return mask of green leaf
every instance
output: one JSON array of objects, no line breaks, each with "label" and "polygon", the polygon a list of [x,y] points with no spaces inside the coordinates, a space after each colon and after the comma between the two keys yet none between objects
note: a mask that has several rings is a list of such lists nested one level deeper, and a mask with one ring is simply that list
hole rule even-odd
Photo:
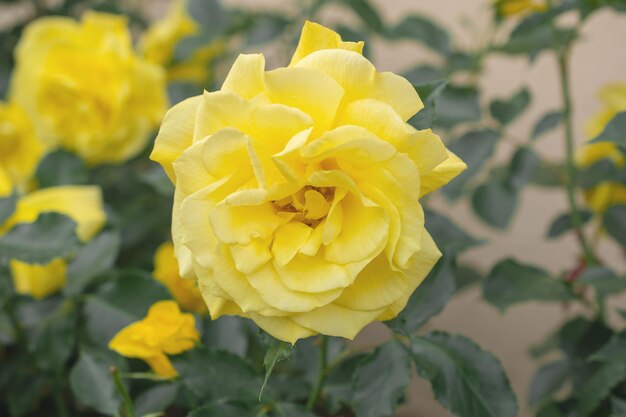
[{"label": "green leaf", "polygon": [[531,136],[532,140],[536,140],[543,135],[556,128],[562,123],[563,119],[563,113],[560,111],[552,111],[543,115],[541,119],[536,123],[533,129]]},{"label": "green leaf", "polygon": [[427,209],[425,212],[426,221],[425,226],[428,231],[436,242],[438,248],[444,252],[452,254],[456,254],[475,246],[480,245],[482,241],[477,240],[471,236],[448,218],[441,214]]},{"label": "green leaf", "polygon": [[406,17],[394,27],[390,30],[390,37],[397,39],[406,38],[418,41],[432,50],[442,55],[446,56],[450,54],[452,49],[452,44],[451,37],[445,29],[430,18],[416,15],[411,15]]},{"label": "green leaf", "polygon": [[535,59],[540,52],[547,49],[556,49],[568,44],[578,37],[576,30],[570,29],[560,29],[553,26],[550,15],[548,13],[531,15],[522,21],[511,33],[508,42],[496,48],[496,51],[514,55],[519,54],[528,55],[531,61]]},{"label": "green leaf", "polygon": [[590,360],[602,362],[626,362],[626,329],[620,333],[612,337],[607,344],[606,344],[600,349],[595,352],[591,355]]},{"label": "green leaf", "polygon": [[585,383],[580,392],[578,400],[578,415],[581,417],[586,417],[592,413],[599,405],[603,400],[609,397],[613,388],[626,379],[626,362],[621,361],[617,362],[611,362],[607,363],[594,373],[592,377]]},{"label": "green leaf", "polygon": [[247,45],[256,45],[270,42],[276,39],[285,32],[285,30],[290,22],[291,21],[281,14],[269,13],[262,13],[254,16],[254,23],[245,33]]},{"label": "green leaf", "polygon": [[536,169],[540,165],[540,160],[536,154],[532,149],[525,147],[520,147],[515,152],[511,161],[507,178],[507,183],[510,188],[516,191],[520,191],[531,179]]},{"label": "green leaf", "polygon": [[274,368],[278,362],[288,359],[291,357],[293,350],[293,345],[289,343],[275,339],[266,333],[262,333],[262,339],[266,347],[266,350],[263,363],[265,370],[265,377],[259,393],[259,402],[261,402],[264,389],[271,375]]},{"label": "green leaf", "polygon": [[531,179],[530,180],[531,184],[543,187],[562,187],[566,180],[565,169],[563,165],[557,163],[546,161],[540,161],[540,165],[536,169]]},{"label": "green leaf", "polygon": [[75,398],[83,405],[100,413],[110,416],[114,416],[118,415],[118,411],[121,404],[120,397],[117,395],[110,371],[110,367],[116,363],[116,359],[111,355],[107,354],[83,347],[80,351],[80,355],[78,361],[72,368],[69,376],[70,386]]},{"label": "green leaf", "polygon": [[617,145],[622,147],[626,147],[626,112],[620,112],[609,121],[604,130],[599,136],[590,141],[591,143],[604,142],[611,142]]},{"label": "green leaf", "polygon": [[502,125],[507,125],[519,116],[528,106],[531,100],[531,96],[529,90],[525,88],[514,94],[509,100],[495,100],[490,103],[490,111],[493,117]]},{"label": "green leaf", "polygon": [[456,283],[453,269],[449,258],[444,257],[437,264],[411,296],[405,308],[395,319],[385,322],[386,325],[396,332],[408,336],[416,332],[432,317],[441,312],[454,293]]},{"label": "green leaf", "polygon": [[378,348],[359,364],[354,376],[354,390],[352,403],[357,417],[391,417],[397,404],[403,395],[406,388],[410,381],[411,374],[410,357],[404,346],[396,341],[390,341],[378,347]]},{"label": "green leaf", "polygon": [[148,184],[152,188],[158,193],[163,196],[169,198],[173,197],[174,193],[174,187],[163,169],[159,166],[154,166],[146,171],[140,173],[140,177],[144,183]]},{"label": "green leaf", "polygon": [[[551,224],[548,231],[547,236],[549,238],[556,238],[573,229],[573,224],[572,217],[570,213],[565,213],[558,216]],[[592,212],[585,210],[579,211],[581,224],[584,224],[591,220],[593,216]]]},{"label": "green leaf", "polygon": [[568,286],[563,282],[554,278],[547,272],[533,266],[521,264],[511,259],[506,259],[496,264],[483,284],[483,298],[500,310],[503,311],[515,304],[530,301],[560,301],[574,299],[574,295]]},{"label": "green leaf", "polygon": [[206,346],[218,350],[225,350],[245,358],[249,345],[247,324],[248,320],[240,317],[232,316],[222,316],[217,320],[205,321],[205,327],[203,333],[203,341]]},{"label": "green leaf", "polygon": [[366,25],[369,28],[375,32],[382,33],[385,31],[385,27],[378,12],[368,0],[337,0],[337,1],[346,5],[352,9],[361,19]]},{"label": "green leaf", "polygon": [[445,80],[441,79],[418,85],[413,86],[420,97],[425,107],[408,121],[412,126],[419,130],[432,128],[437,116],[437,100],[447,86],[448,82]]},{"label": "green leaf", "polygon": [[456,293],[463,291],[482,281],[484,275],[472,266],[468,265],[457,265],[455,274],[456,282]]},{"label": "green leaf", "polygon": [[273,412],[271,414],[272,417],[317,417],[317,415],[308,410],[304,407],[302,405],[289,403],[275,403]]},{"label": "green leaf", "polygon": [[556,335],[560,349],[564,352],[574,361],[586,360],[588,356],[606,344],[614,333],[600,321],[592,321],[580,316],[565,323]]},{"label": "green leaf", "polygon": [[349,357],[338,364],[337,366],[333,367],[325,381],[324,388],[325,399],[330,412],[334,415],[338,413],[345,406],[350,406],[353,395],[353,378],[359,365],[368,355],[364,353],[360,353]]},{"label": "green leaf", "polygon": [[503,229],[509,226],[515,212],[518,200],[517,193],[512,190],[503,183],[492,180],[483,184],[477,188],[472,196],[472,207],[475,213],[484,221],[489,225],[496,228]]},{"label": "green leaf", "polygon": [[577,184],[582,188],[586,189],[594,187],[600,183],[604,182],[613,177],[617,174],[617,168],[611,159],[602,159],[589,166],[582,168],[577,171]]},{"label": "green leaf", "polygon": [[34,223],[19,223],[7,233],[0,237],[0,252],[3,259],[17,259],[28,263],[41,264],[48,263],[56,258],[64,258],[74,253],[80,246],[80,242],[75,232],[76,223],[68,217],[57,213],[42,213]]},{"label": "green leaf", "polygon": [[626,320],[626,310],[618,310],[618,314],[625,320]]},{"label": "green leaf", "polygon": [[63,370],[66,363],[73,352],[76,340],[76,333],[77,313],[75,307],[68,301],[61,304],[54,313],[45,319],[37,328],[31,340],[31,349],[35,355],[35,359],[39,369],[48,372],[52,375],[59,375]]},{"label": "green leaf", "polygon": [[480,121],[482,114],[479,93],[475,87],[469,86],[463,86],[449,85],[441,94],[436,103],[436,117],[435,124],[440,127],[449,129],[461,123],[472,122]]},{"label": "green leaf", "polygon": [[448,145],[449,149],[466,162],[468,168],[460,174],[443,189],[446,196],[451,199],[458,197],[469,180],[480,171],[485,161],[491,158],[494,154],[499,137],[499,133],[492,129],[487,128],[483,129],[470,131],[465,134]]},{"label": "green leaf", "polygon": [[67,295],[76,295],[80,293],[99,275],[109,270],[114,266],[120,247],[120,238],[118,232],[106,231],[96,237],[79,251],[77,255],[68,266],[68,277],[67,284],[62,292]]},{"label": "green leaf", "polygon": [[498,360],[491,354],[484,351],[470,340],[462,336],[448,334],[441,332],[434,332],[422,337],[412,337],[411,342],[413,359],[418,373],[422,378],[429,380],[437,400],[459,417],[517,417],[518,407],[517,402],[508,380]]},{"label": "green leaf", "polygon": [[424,85],[428,83],[443,79],[445,76],[445,72],[440,68],[430,65],[420,65],[413,68],[407,72],[402,75],[410,82],[415,85]]},{"label": "green leaf", "polygon": [[265,414],[258,414],[258,407],[253,407],[252,405],[237,401],[223,401],[219,400],[217,401],[213,401],[187,414],[187,417],[254,417]]},{"label": "green leaf", "polygon": [[12,193],[11,195],[4,197],[0,198],[0,226],[2,226],[11,216],[14,212],[16,207],[17,200],[18,198],[16,193]]},{"label": "green leaf", "polygon": [[259,390],[262,384],[261,376],[245,361],[241,358],[228,352],[220,351],[213,351],[203,348],[197,348],[172,358],[173,365],[180,375],[182,383],[201,399],[207,398],[220,399],[232,399],[257,401]]},{"label": "green leaf", "polygon": [[135,398],[134,401],[136,415],[140,416],[144,416],[148,414],[165,412],[168,407],[173,404],[179,391],[179,383],[174,383],[166,382],[154,386],[144,391]]},{"label": "green leaf", "polygon": [[611,408],[613,413],[612,417],[626,417],[626,400],[613,396],[611,399]]},{"label": "green leaf", "polygon": [[529,404],[534,405],[542,403],[556,393],[564,384],[568,375],[570,366],[568,362],[564,360],[556,360],[558,361],[551,362],[541,367],[535,374],[531,382],[529,389]]},{"label": "green leaf", "polygon": [[603,298],[609,295],[615,294],[626,291],[626,277],[616,275],[614,272],[607,268],[595,266],[593,267],[589,267],[583,271],[581,275],[577,278],[579,283],[592,286],[597,292],[599,297]]},{"label": "green leaf", "polygon": [[604,214],[603,221],[607,233],[623,246],[626,247],[626,205],[616,205],[608,208]]},{"label": "green leaf", "polygon": [[46,155],[40,163],[37,169],[36,176],[40,188],[64,185],[69,185],[86,184],[89,180],[89,174],[83,161],[77,156],[65,150],[56,150]]}]

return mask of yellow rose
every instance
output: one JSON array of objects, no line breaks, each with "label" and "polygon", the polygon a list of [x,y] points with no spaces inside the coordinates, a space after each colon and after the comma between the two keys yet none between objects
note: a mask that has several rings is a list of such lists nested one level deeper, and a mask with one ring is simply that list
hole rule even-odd
[{"label": "yellow rose", "polygon": [[223,53],[225,48],[223,43],[218,41],[198,50],[185,62],[173,62],[174,51],[178,43],[182,40],[198,33],[199,29],[196,23],[187,12],[188,3],[184,0],[174,0],[165,18],[155,23],[142,35],[139,46],[144,57],[149,61],[167,68],[167,78],[171,81],[192,81],[198,83],[205,83],[210,74],[209,63],[217,56]]},{"label": "yellow rose", "polygon": [[[603,107],[587,124],[586,129],[588,138],[593,139],[602,133],[607,124],[616,114],[626,111],[626,83],[622,82],[608,85],[601,89],[599,97]],[[603,213],[609,206],[619,204],[626,204],[626,185],[611,181],[605,181],[592,188],[585,191],[585,199],[592,210],[598,213]],[[607,142],[585,144],[577,153],[577,165],[584,169],[604,159],[609,159],[619,168],[623,168],[626,161],[624,154],[619,150],[615,144]]]},{"label": "yellow rose", "polygon": [[193,315],[181,312],[176,302],[172,301],[160,301],[150,307],[147,317],[126,327],[116,334],[109,343],[109,348],[126,357],[143,359],[157,375],[168,378],[175,377],[177,373],[167,355],[174,355],[192,349],[199,338],[199,334],[195,327],[195,320]]},{"label": "yellow rose", "polygon": [[[77,224],[77,236],[84,242],[89,241],[102,228],[106,221],[100,189],[94,186],[60,186],[38,190],[20,197],[17,203],[16,210],[4,225],[0,226],[0,235],[6,232],[18,223],[29,223],[35,221],[41,213],[50,212],[56,212],[66,215],[74,220]],[[65,261],[61,259],[54,259],[50,263],[42,265],[35,265],[12,259],[10,263],[11,274],[16,292],[40,299],[56,292],[65,285],[67,268]]]},{"label": "yellow rose", "polygon": [[178,263],[174,253],[174,248],[172,244],[168,242],[160,245],[155,254],[154,261],[155,268],[153,275],[155,279],[165,285],[176,301],[184,308],[188,310],[200,313],[206,312],[206,307],[196,283],[194,280],[180,278]]},{"label": "yellow rose", "polygon": [[166,107],[165,77],[161,68],[140,58],[134,53],[125,17],[88,11],[80,22],[61,17],[48,17],[39,19],[27,27],[16,49],[16,65],[11,82],[10,97],[27,111],[39,136],[47,144],[65,148],[76,153],[91,165],[109,162],[122,162],[134,156],[145,147],[152,131],[159,123]]},{"label": "yellow rose", "polygon": [[534,12],[542,12],[547,10],[547,5],[544,1],[528,0],[496,0],[496,6],[499,14],[504,17],[509,17]]},{"label": "yellow rose", "polygon": [[408,80],[388,72],[379,73],[361,53],[364,43],[343,42],[338,34],[322,26],[307,21],[290,66],[266,72],[263,55],[239,55],[220,91],[191,98],[173,107],[165,117],[151,157],[162,165],[176,186],[172,226],[174,245],[182,276],[195,277],[213,319],[225,314],[249,317],[274,337],[291,342],[317,333],[352,338],[371,321],[392,319],[404,308],[410,296],[441,255],[425,228],[420,197],[453,179],[465,166],[430,130],[418,131],[405,122],[424,106]]},{"label": "yellow rose", "polygon": [[0,167],[5,173],[12,184],[22,192],[26,191],[44,151],[43,145],[36,137],[34,129],[26,113],[15,103],[0,103]]}]

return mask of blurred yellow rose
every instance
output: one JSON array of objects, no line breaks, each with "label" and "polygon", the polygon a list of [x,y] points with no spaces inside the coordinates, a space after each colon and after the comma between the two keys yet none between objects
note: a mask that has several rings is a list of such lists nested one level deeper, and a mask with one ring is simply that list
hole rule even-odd
[{"label": "blurred yellow rose", "polygon": [[188,3],[184,0],[175,0],[171,5],[167,14],[162,20],[158,21],[148,28],[141,37],[139,47],[146,60],[162,66],[166,68],[168,81],[190,81],[202,84],[206,82],[211,73],[210,62],[217,56],[224,52],[225,47],[223,42],[217,41],[195,51],[190,58],[182,62],[174,62],[174,51],[180,41],[191,36],[198,34],[199,30],[198,26],[187,11]]},{"label": "blurred yellow rose", "polygon": [[499,15],[505,17],[509,17],[534,12],[542,12],[547,10],[547,5],[544,1],[530,0],[497,0],[495,2]]},{"label": "blurred yellow rose", "polygon": [[180,277],[178,264],[174,252],[174,248],[171,243],[167,242],[160,245],[155,254],[154,261],[155,268],[153,275],[155,279],[165,285],[174,298],[184,309],[200,313],[204,313],[207,309],[199,290],[196,281],[192,279],[184,279]]},{"label": "blurred yellow rose", "polygon": [[110,162],[122,162],[134,156],[145,147],[152,131],[159,123],[166,107],[165,79],[162,68],[139,57],[133,51],[126,20],[123,16],[91,12],[86,12],[80,23],[65,17],[49,17],[38,19],[27,27],[15,51],[16,64],[10,87],[10,98],[24,108],[33,121],[39,137],[50,146],[60,146],[76,153],[91,165]]},{"label": "blurred yellow rose", "polygon": [[26,191],[44,151],[43,144],[37,139],[31,122],[26,114],[20,106],[14,103],[0,103],[0,167],[7,176],[9,181],[21,192]]},{"label": "blurred yellow rose", "polygon": [[[56,212],[66,215],[74,220],[77,224],[77,234],[83,243],[93,238],[103,226],[106,220],[100,189],[94,186],[60,186],[38,190],[20,197],[17,203],[16,210],[4,225],[0,226],[0,234],[5,233],[15,225],[19,223],[29,223],[35,221],[41,213],[50,212]],[[30,264],[13,259],[9,262],[11,273],[16,292],[40,299],[56,292],[66,284],[66,262],[62,259],[56,259],[47,264],[41,265]]]},{"label": "blurred yellow rose", "polygon": [[441,255],[424,226],[424,216],[419,197],[447,183],[466,167],[430,130],[418,131],[405,122],[424,107],[414,88],[406,79],[388,72],[379,73],[361,53],[364,43],[343,42],[337,33],[308,21],[289,67],[265,72],[264,55],[239,55],[220,91],[187,99],[171,109],[165,117],[151,157],[160,163],[176,185],[172,227],[174,244],[183,277],[195,277],[213,319],[225,314],[249,317],[274,337],[291,342],[317,333],[352,338],[369,322],[395,318]]},{"label": "blurred yellow rose", "polygon": [[[599,97],[603,107],[597,114],[588,121],[586,128],[586,132],[589,139],[593,139],[602,133],[609,121],[618,113],[626,111],[626,82],[621,82],[605,86],[600,90]],[[626,204],[626,185],[611,181],[605,181],[592,188],[585,191],[585,199],[589,207],[595,212],[602,213],[611,205],[620,204]],[[624,154],[619,150],[615,144],[608,142],[599,142],[584,145],[577,153],[577,165],[584,169],[604,159],[610,160],[619,168],[623,168],[626,161]]]},{"label": "blurred yellow rose", "polygon": [[167,355],[174,355],[192,349],[199,338],[199,334],[195,327],[195,320],[192,314],[181,313],[177,303],[173,301],[160,301],[151,306],[145,318],[126,327],[117,333],[109,343],[109,348],[126,357],[143,359],[157,375],[167,378],[175,377],[177,373]]},{"label": "blurred yellow rose", "polygon": [[13,184],[8,174],[4,169],[0,167],[0,198],[3,198],[9,196],[13,191]]}]

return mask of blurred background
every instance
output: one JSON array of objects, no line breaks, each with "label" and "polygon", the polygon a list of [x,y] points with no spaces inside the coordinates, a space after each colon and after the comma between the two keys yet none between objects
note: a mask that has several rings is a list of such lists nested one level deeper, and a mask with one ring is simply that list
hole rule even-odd
[{"label": "blurred background", "polygon": [[[427,329],[440,329],[471,336],[481,347],[495,354],[502,362],[519,400],[522,417],[532,415],[526,403],[528,385],[537,366],[527,352],[532,345],[544,339],[562,321],[573,314],[572,308],[555,304],[528,303],[511,308],[504,315],[483,301],[478,288],[471,288],[456,296],[439,316],[427,324]],[[451,202],[438,194],[430,200],[431,207],[441,210],[474,236],[485,240],[484,244],[463,253],[462,260],[484,274],[500,258],[515,257],[518,261],[542,265],[556,275],[578,263],[579,250],[572,234],[557,240],[545,240],[545,234],[550,222],[567,208],[563,189],[529,187],[524,190],[512,224],[506,234],[485,226],[472,212],[467,199]],[[583,36],[574,49],[572,59],[572,85],[576,142],[581,145],[585,140],[584,124],[600,106],[595,93],[605,84],[626,79],[626,56],[622,42],[626,37],[626,16],[606,9],[593,15],[584,27]],[[514,143],[516,137],[528,137],[536,120],[546,112],[561,106],[556,63],[552,54],[541,54],[532,64],[525,55],[513,56],[489,55],[477,82],[481,93],[481,105],[486,106],[492,99],[509,97],[527,85],[533,97],[531,108],[507,128]],[[492,10],[488,0],[371,0],[386,22],[392,25],[411,13],[428,16],[448,29],[453,36],[454,45],[470,49],[486,41]],[[438,63],[440,56],[414,42],[391,42],[373,36],[368,43],[368,54],[379,70],[404,73],[419,64]],[[406,404],[399,409],[398,416],[446,417],[452,415],[435,402],[428,384],[416,379],[409,392]],[[263,50],[268,58],[268,67],[277,67],[285,64],[292,48],[286,41],[280,44],[242,46],[229,44],[231,56],[223,61],[223,71],[227,70],[238,52]],[[264,12],[276,10],[302,18],[302,2],[291,0],[224,0],[223,4]],[[0,5],[0,26],[6,27],[32,12],[32,2],[7,2]],[[319,22],[331,27],[355,25],[358,18],[345,8],[329,6],[319,16]],[[563,159],[562,133],[558,129],[548,134],[535,148],[544,158]],[[152,19],[159,19],[167,13],[169,2],[165,0],[129,1],[132,9],[142,10]],[[600,243],[598,252],[605,263],[623,270],[624,254],[607,239]],[[361,333],[355,343],[370,346],[389,336],[389,330],[381,324],[373,324]],[[498,149],[497,160],[504,162],[511,151],[505,144]],[[219,65],[216,70],[215,79],[218,85],[223,76]],[[626,297],[612,299],[612,303],[625,305]],[[438,132],[445,141],[445,131]]]}]

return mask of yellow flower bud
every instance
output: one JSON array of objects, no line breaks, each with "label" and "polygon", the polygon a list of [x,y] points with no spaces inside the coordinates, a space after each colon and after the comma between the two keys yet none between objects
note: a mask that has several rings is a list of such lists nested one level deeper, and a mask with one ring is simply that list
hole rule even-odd
[{"label": "yellow flower bud", "polygon": [[162,244],[157,250],[155,254],[154,261],[155,268],[153,275],[155,279],[165,285],[176,301],[185,309],[203,314],[207,309],[197,285],[196,281],[192,279],[184,279],[180,277],[178,263],[174,253],[174,248],[172,244],[168,242]]},{"label": "yellow flower bud", "polygon": [[166,106],[165,78],[162,68],[137,56],[133,50],[126,20],[123,16],[89,12],[84,14],[81,22],[62,17],[47,17],[38,19],[27,27],[15,51],[16,63],[10,87],[10,98],[24,108],[31,118],[41,140],[53,147],[60,146],[80,155],[86,162],[92,165],[109,162],[122,162],[134,156],[145,147],[152,131],[160,121]]},{"label": "yellow flower bud", "polygon": [[239,55],[220,91],[190,98],[173,107],[164,118],[151,158],[161,164],[176,186],[172,230],[174,245],[182,277],[195,277],[213,319],[225,314],[245,316],[278,339],[291,342],[317,333],[352,338],[369,322],[395,318],[441,255],[425,227],[420,198],[448,182],[466,167],[431,130],[416,130],[406,122],[424,106],[412,85],[404,78],[388,72],[379,72],[362,54],[363,43],[344,42],[338,34],[318,24],[307,22],[289,67],[266,71],[263,55]]},{"label": "yellow flower bud", "polygon": [[150,366],[157,375],[168,378],[175,377],[177,373],[167,355],[174,355],[192,349],[199,338],[199,334],[195,327],[195,320],[192,314],[181,313],[177,303],[173,301],[160,301],[151,306],[146,317],[139,321],[131,324],[118,332],[109,343],[109,348],[126,357],[143,359]]},{"label": "yellow flower bud", "polygon": [[530,0],[496,0],[496,6],[499,14],[504,17],[510,17],[535,12],[542,12],[547,10],[547,5],[544,1]]}]

